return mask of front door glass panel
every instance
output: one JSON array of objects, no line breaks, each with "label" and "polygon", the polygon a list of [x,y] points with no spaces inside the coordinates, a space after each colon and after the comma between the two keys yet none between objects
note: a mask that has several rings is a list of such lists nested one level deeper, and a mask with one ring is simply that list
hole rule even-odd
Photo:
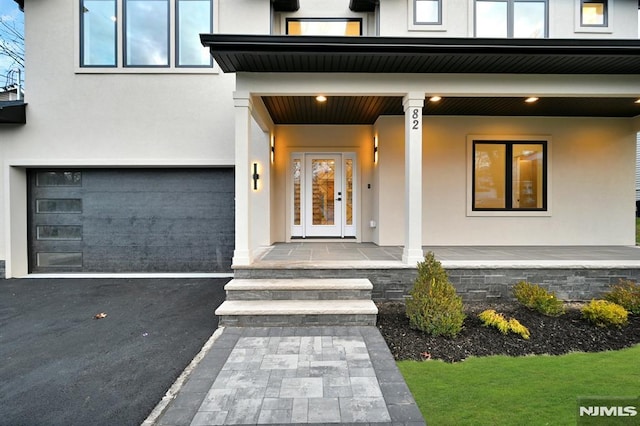
[{"label": "front door glass panel", "polygon": [[335,225],[335,175],[336,161],[329,159],[315,159],[311,161],[312,169],[312,193],[313,225]]}]

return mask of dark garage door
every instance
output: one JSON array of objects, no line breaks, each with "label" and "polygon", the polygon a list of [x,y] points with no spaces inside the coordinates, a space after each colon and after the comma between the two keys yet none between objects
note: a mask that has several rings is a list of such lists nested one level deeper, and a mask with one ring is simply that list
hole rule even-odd
[{"label": "dark garage door", "polygon": [[29,259],[31,272],[216,272],[229,271],[234,244],[234,172],[232,168],[211,169],[98,169],[76,170],[29,170]]}]

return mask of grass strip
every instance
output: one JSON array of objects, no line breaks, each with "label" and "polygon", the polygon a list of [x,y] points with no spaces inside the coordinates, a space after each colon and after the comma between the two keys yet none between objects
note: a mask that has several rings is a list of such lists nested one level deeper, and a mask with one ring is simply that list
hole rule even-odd
[{"label": "grass strip", "polygon": [[517,357],[497,356],[468,359],[462,362],[452,364],[439,361],[400,361],[398,365],[427,423],[433,425],[576,425],[577,398],[582,396],[635,397],[640,396],[640,370],[638,362],[640,358],[640,344],[625,350],[594,353],[575,353],[559,356],[537,356]]}]

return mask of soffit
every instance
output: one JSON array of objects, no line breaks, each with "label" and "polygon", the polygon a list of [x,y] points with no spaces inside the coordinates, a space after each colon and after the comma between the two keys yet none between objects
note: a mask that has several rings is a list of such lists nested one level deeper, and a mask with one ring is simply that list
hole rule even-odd
[{"label": "soffit", "polygon": [[640,74],[640,40],[544,39],[415,38],[383,37],[284,36],[257,35],[201,34],[201,40],[224,72],[326,73],[442,73],[539,74]]},{"label": "soffit", "polygon": [[[453,116],[556,116],[579,117],[634,117],[640,114],[640,104],[636,104],[634,98],[592,98],[558,97],[542,98],[533,104],[525,103],[523,97],[445,97],[440,102],[434,103],[426,101],[423,111],[424,116],[448,115]],[[330,96],[325,103],[318,103],[312,96],[262,96],[263,102],[275,124],[373,124],[380,115],[403,115],[402,97],[362,96]]]}]

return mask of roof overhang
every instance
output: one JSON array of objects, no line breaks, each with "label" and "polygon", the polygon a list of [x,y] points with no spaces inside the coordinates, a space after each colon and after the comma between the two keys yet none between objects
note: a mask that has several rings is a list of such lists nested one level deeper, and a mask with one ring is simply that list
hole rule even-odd
[{"label": "roof overhang", "polygon": [[342,73],[476,73],[543,74],[640,74],[640,40],[536,39],[423,38],[304,36],[201,34],[201,43],[209,48],[213,57],[224,72],[301,72]]},{"label": "roof overhang", "polygon": [[[364,37],[335,37],[202,34],[201,40],[223,71],[229,73],[309,73],[309,78],[314,78],[313,73],[373,73],[404,74],[422,74],[459,75],[466,79],[470,75],[538,75],[547,75],[553,78],[560,76],[605,77],[612,76],[605,82],[640,77],[640,40],[502,39]],[[548,95],[534,105],[524,104],[522,98],[515,95],[488,97],[479,92],[476,96],[451,96],[436,104],[427,103],[423,111],[424,115],[562,116],[607,117],[634,117],[640,115],[640,104],[634,103],[640,94],[623,91],[612,96],[602,95],[595,97],[578,93],[568,97],[563,95]],[[393,96],[332,96],[325,106],[318,106],[312,97],[289,93],[285,96],[272,93],[261,97],[275,124],[372,124],[379,115],[403,115],[401,99]]]},{"label": "roof overhang", "polygon": [[22,101],[0,101],[0,124],[26,124],[26,106],[27,104]]}]

